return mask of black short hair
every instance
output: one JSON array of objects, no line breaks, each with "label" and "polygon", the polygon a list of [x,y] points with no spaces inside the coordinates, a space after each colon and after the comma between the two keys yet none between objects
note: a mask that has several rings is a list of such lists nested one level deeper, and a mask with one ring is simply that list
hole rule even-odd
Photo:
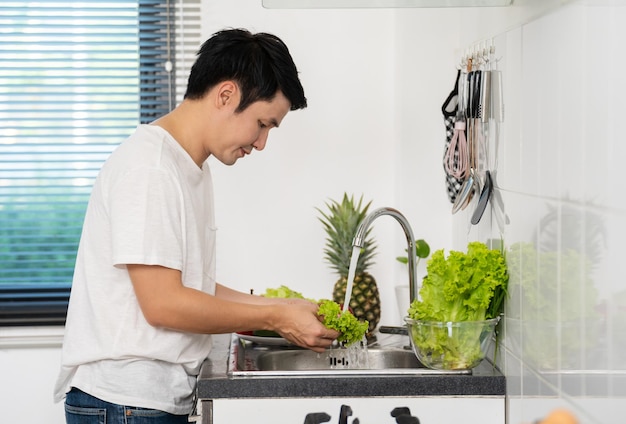
[{"label": "black short hair", "polygon": [[276,36],[268,33],[252,33],[245,29],[227,29],[217,32],[202,45],[190,73],[185,98],[190,99],[201,99],[211,88],[223,81],[232,80],[238,84],[242,94],[237,110],[242,111],[251,104],[257,101],[271,101],[279,90],[290,101],[292,111],[307,107],[307,101],[298,76],[298,72],[288,49],[284,42]]}]

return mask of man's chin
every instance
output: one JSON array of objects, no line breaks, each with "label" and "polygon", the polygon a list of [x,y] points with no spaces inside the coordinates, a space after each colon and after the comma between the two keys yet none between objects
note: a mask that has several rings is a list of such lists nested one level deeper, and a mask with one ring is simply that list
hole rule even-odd
[{"label": "man's chin", "polygon": [[235,164],[237,162],[239,158],[235,157],[236,158],[225,158],[215,157],[218,161],[227,166],[231,166]]}]

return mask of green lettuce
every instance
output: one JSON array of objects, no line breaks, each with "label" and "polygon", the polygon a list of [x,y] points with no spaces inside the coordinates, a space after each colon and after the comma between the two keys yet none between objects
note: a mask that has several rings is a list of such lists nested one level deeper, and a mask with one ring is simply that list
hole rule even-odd
[{"label": "green lettuce", "polygon": [[291,289],[284,285],[279,286],[281,287],[275,288],[267,288],[263,296],[270,298],[293,298],[304,299],[304,296],[300,293]]},{"label": "green lettuce", "polygon": [[448,257],[444,255],[443,249],[435,251],[427,263],[427,276],[423,279],[420,291],[420,299],[414,300],[409,309],[408,317],[417,320],[449,322],[470,321],[479,321],[494,318],[502,313],[508,278],[507,268],[504,256],[499,250],[490,249],[482,242],[469,242],[467,252],[450,251]]},{"label": "green lettuce", "polygon": [[[323,317],[323,324],[328,328],[338,331],[340,334],[337,341],[350,345],[361,340],[368,329],[369,321],[360,321],[349,311],[342,311],[339,304],[331,300],[324,299],[317,302],[311,299],[307,299],[319,305],[318,315]],[[267,288],[263,296],[270,298],[292,298],[305,299],[305,297],[300,293],[291,289],[284,284],[277,288]],[[272,331],[255,331],[253,335],[258,335],[279,337],[278,334]]]},{"label": "green lettuce", "polygon": [[427,264],[427,274],[423,281],[419,299],[413,301],[408,311],[409,318],[420,321],[437,322],[432,324],[415,324],[410,326],[410,335],[419,358],[433,368],[448,369],[468,369],[478,365],[484,356],[483,344],[491,337],[491,327],[487,324],[448,325],[444,324],[473,321],[483,321],[500,316],[503,311],[503,306],[508,280],[507,268],[504,256],[499,250],[491,249],[481,242],[470,242],[466,253],[451,250],[446,258],[442,249],[434,252]]},{"label": "green lettuce", "polygon": [[319,303],[318,315],[323,317],[323,324],[328,328],[338,331],[340,335],[337,339],[338,342],[344,342],[348,346],[362,340],[367,330],[369,325],[368,321],[360,321],[349,311],[342,311],[339,304],[331,300],[321,300]]}]

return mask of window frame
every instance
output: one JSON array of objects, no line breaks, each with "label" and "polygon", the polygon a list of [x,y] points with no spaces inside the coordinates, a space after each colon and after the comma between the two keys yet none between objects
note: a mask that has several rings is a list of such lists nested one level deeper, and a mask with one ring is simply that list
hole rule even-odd
[{"label": "window frame", "polygon": [[[139,80],[140,92],[138,97],[139,109],[138,124],[148,123],[175,107],[177,100],[182,100],[188,69],[193,61],[200,37],[200,0],[137,0],[138,10]],[[65,323],[71,288],[71,280],[66,282],[32,283],[2,283],[0,275],[0,327],[31,326],[57,326]],[[179,52],[177,61],[174,53]],[[82,227],[82,216],[79,225]],[[78,246],[76,239],[76,251]]]}]

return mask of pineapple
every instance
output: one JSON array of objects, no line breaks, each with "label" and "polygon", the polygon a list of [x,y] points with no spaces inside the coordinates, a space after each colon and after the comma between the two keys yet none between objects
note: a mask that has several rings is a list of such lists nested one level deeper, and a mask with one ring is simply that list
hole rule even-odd
[{"label": "pineapple", "polygon": [[[325,258],[340,277],[333,287],[333,300],[340,304],[344,302],[347,284],[347,280],[353,247],[352,243],[358,227],[367,214],[371,201],[363,206],[361,197],[356,204],[353,198],[344,193],[342,203],[332,200],[326,204],[328,212],[317,209],[321,214],[320,220],[323,225],[327,235],[324,252]],[[380,321],[380,298],[376,280],[367,271],[372,262],[376,247],[372,239],[367,237],[358,259],[353,287],[349,305],[355,317],[361,320],[367,320],[369,324],[367,336],[370,337]]]}]

